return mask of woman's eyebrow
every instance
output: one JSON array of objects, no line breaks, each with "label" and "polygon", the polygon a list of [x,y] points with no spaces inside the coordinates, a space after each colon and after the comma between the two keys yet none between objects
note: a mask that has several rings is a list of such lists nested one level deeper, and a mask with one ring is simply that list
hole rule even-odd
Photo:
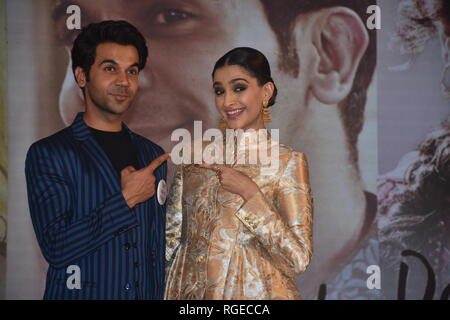
[{"label": "woman's eyebrow", "polygon": [[[249,81],[243,78],[235,78],[229,81],[230,84],[234,83],[238,81],[244,81],[248,83],[249,83]],[[213,86],[220,85],[221,85],[221,82],[217,81],[213,83]]]},{"label": "woman's eyebrow", "polygon": [[247,82],[248,84],[248,81],[246,79],[242,78],[235,78],[231,80],[230,79],[229,83],[233,83],[238,81],[242,81],[240,80]]}]

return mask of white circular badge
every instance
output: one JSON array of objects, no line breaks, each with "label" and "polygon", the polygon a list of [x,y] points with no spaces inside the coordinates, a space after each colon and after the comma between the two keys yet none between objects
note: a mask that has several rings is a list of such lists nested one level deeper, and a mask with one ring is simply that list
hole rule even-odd
[{"label": "white circular badge", "polygon": [[165,203],[167,195],[167,188],[166,183],[164,179],[163,179],[158,183],[157,192],[157,199],[159,204],[162,205]]}]

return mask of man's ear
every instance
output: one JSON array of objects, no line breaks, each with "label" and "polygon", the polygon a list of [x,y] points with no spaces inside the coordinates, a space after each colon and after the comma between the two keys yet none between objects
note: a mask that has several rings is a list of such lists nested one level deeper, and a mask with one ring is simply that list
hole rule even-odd
[{"label": "man's ear", "polygon": [[343,100],[349,93],[352,87],[356,72],[362,57],[367,49],[369,39],[367,31],[359,16],[352,10],[342,7],[334,7],[318,11],[310,26],[312,44],[315,50],[314,65],[309,68],[310,72],[310,83],[313,95],[320,101],[327,104],[336,104]]},{"label": "man's ear", "polygon": [[86,84],[87,80],[86,79],[86,75],[84,71],[81,67],[80,68],[79,66],[75,68],[75,76],[77,83],[78,84],[80,88],[84,88]]}]

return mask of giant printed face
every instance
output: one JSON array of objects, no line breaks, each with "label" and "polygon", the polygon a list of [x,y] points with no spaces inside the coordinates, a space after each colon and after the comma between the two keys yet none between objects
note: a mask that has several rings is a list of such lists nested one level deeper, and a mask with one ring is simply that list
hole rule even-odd
[{"label": "giant printed face", "polygon": [[[215,61],[226,52],[237,46],[250,46],[264,52],[271,64],[275,80],[283,96],[289,96],[289,79],[277,70],[278,44],[275,35],[266,20],[263,8],[259,0],[246,1],[164,0],[139,1],[109,0],[92,1],[84,0],[77,0],[72,3],[80,6],[83,25],[104,20],[126,20],[136,26],[143,34],[146,39],[149,50],[147,65],[140,75],[140,89],[131,109],[126,113],[125,122],[133,129],[166,148],[170,146],[170,136],[173,130],[179,128],[186,128],[192,131],[194,120],[203,120],[203,129],[216,126],[219,116],[215,108],[213,91],[211,87],[211,74]],[[65,123],[70,125],[76,113],[84,109],[81,91],[74,81],[70,66],[68,66],[66,75],[60,96],[60,113]],[[57,18],[57,26],[69,50],[77,32],[65,30],[65,20],[68,16],[63,14]],[[299,104],[292,94],[289,99],[290,107],[286,105],[286,99],[278,98],[283,109],[283,117],[289,118],[286,112],[297,109]]]}]

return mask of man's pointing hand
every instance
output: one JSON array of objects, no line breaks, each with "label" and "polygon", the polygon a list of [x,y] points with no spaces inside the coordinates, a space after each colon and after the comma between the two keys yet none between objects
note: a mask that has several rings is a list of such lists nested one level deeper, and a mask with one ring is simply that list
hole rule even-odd
[{"label": "man's pointing hand", "polygon": [[124,168],[121,172],[121,181],[122,193],[127,204],[131,209],[137,204],[145,201],[152,197],[155,193],[155,183],[156,179],[154,172],[158,167],[170,158],[170,153],[166,153],[156,158],[148,165],[142,169],[138,170],[131,166]]}]

